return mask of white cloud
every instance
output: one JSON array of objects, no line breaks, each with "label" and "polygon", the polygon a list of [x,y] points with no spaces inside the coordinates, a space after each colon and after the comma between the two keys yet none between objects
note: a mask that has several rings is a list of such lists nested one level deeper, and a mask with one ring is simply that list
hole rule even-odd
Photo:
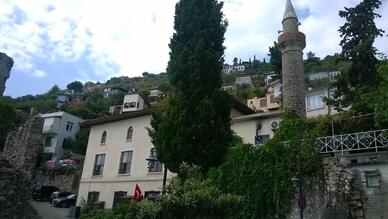
[{"label": "white cloud", "polygon": [[35,69],[32,74],[33,76],[38,77],[45,77],[46,75],[47,74],[43,71],[38,69]]},{"label": "white cloud", "polygon": [[[145,71],[158,73],[165,70],[169,57],[169,50],[168,45],[173,32],[173,19],[176,0],[144,0],[140,1],[126,0],[97,1],[93,0],[68,0],[64,1],[48,0],[0,0],[0,51],[6,52],[15,59],[15,69],[39,77],[43,77],[47,74],[52,74],[56,72],[44,72],[36,62],[37,59],[55,63],[57,61],[72,63],[81,59],[90,64],[78,68],[78,75],[73,77],[93,79],[93,75],[104,75],[108,77],[114,75],[139,75]],[[268,53],[268,49],[278,37],[277,31],[281,29],[281,21],[286,1],[253,0],[225,0],[224,9],[225,16],[229,21],[229,26],[225,37],[226,59],[229,63],[235,56],[243,59],[247,59],[255,54],[261,59]],[[344,22],[338,15],[338,11],[345,6],[354,6],[360,0],[339,0],[335,1],[315,0],[293,0],[294,4],[298,11],[306,11],[310,12],[301,21],[301,29],[307,36],[307,46],[305,51],[313,51],[320,57],[340,51],[338,27]],[[383,53],[388,53],[387,37],[376,41],[376,45]],[[388,23],[382,18],[377,21],[379,26],[388,31]],[[388,8],[386,0],[379,14],[388,15]]]}]

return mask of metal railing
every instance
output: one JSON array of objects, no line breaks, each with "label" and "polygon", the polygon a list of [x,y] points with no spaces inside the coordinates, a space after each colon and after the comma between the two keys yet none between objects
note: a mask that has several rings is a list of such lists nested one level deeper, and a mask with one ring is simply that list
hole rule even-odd
[{"label": "metal railing", "polygon": [[341,153],[353,151],[377,151],[382,148],[388,148],[388,128],[383,130],[378,130],[363,132],[347,134],[324,137],[317,138],[313,140],[313,145],[318,148],[319,152],[324,154],[327,153],[337,153],[341,152]]}]

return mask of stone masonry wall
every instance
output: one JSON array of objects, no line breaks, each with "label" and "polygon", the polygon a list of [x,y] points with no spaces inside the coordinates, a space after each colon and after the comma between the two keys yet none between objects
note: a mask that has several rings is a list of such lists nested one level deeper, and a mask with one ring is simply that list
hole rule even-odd
[{"label": "stone masonry wall", "polygon": [[60,190],[65,191],[76,193],[78,193],[78,190],[81,177],[81,171],[77,170],[73,171],[68,174],[56,174],[52,172],[36,172],[35,178],[34,181],[42,184],[45,185],[55,186],[59,188]]},{"label": "stone masonry wall", "polygon": [[34,117],[21,126],[16,130],[11,132],[8,134],[3,153],[7,158],[11,159],[26,170],[31,173],[37,165],[37,159],[39,152],[40,147],[42,143],[42,137],[43,119],[38,117]]},{"label": "stone masonry wall", "polygon": [[15,162],[6,158],[0,153],[0,218],[9,219],[32,219],[39,218],[35,210],[31,207],[29,203],[31,199],[32,184],[30,175],[23,169],[18,166]]},{"label": "stone masonry wall", "polygon": [[282,91],[283,97],[283,106],[287,107],[295,111],[299,115],[304,116],[306,115],[305,94],[305,86],[303,68],[304,68],[303,59],[303,54],[301,49],[295,50],[283,52],[282,57],[282,73],[283,93]]},{"label": "stone masonry wall", "polygon": [[[304,218],[309,219],[388,219],[388,152],[379,152],[377,153],[363,154],[324,158],[325,185],[319,187],[317,183],[311,182],[306,182],[307,186],[305,193],[307,201],[307,207],[304,212]],[[366,175],[366,171],[377,171],[379,172],[379,186],[373,187],[367,184]],[[299,210],[295,203],[294,208],[289,217],[290,219],[299,218]]]}]

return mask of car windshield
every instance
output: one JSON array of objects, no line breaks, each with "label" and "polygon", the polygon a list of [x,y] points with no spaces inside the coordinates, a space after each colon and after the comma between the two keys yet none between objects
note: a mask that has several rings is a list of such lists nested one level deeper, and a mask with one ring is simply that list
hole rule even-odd
[{"label": "car windshield", "polygon": [[66,197],[70,199],[75,197],[75,194],[73,194]]},{"label": "car windshield", "polygon": [[60,193],[59,192],[58,197],[65,197],[70,195],[73,193],[65,192],[61,192],[63,193]]}]

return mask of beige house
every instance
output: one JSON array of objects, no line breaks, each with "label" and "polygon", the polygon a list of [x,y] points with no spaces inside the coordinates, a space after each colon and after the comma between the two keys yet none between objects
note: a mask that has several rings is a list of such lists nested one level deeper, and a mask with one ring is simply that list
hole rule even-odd
[{"label": "beige house", "polygon": [[258,113],[238,116],[232,118],[232,122],[231,127],[234,132],[240,137],[241,137],[244,143],[250,144],[254,145],[259,146],[265,143],[274,136],[274,132],[279,126],[283,112],[281,111],[272,111],[274,112]]},{"label": "beige house", "polygon": [[[111,208],[114,202],[119,200],[123,196],[134,194],[135,185],[138,184],[145,196],[157,194],[162,188],[163,166],[160,162],[155,163],[154,167],[149,169],[146,159],[150,156],[151,150],[153,147],[147,129],[150,125],[151,117],[151,110],[147,109],[142,109],[140,111],[91,120],[83,124],[91,127],[83,171],[80,183],[77,205],[83,199],[90,202],[99,201],[105,201],[105,208]],[[166,177],[169,179],[173,176],[169,172]]]},{"label": "beige house", "polygon": [[[79,188],[77,205],[80,205],[83,200],[90,202],[101,201],[105,202],[104,208],[111,208],[115,202],[119,201],[121,197],[134,194],[136,184],[138,184],[145,197],[154,197],[158,195],[162,189],[163,171],[163,164],[157,161],[153,162],[150,169],[147,160],[154,151],[147,129],[150,125],[152,109],[139,108],[137,111],[131,111],[117,115],[108,116],[84,122],[83,125],[91,127],[89,138],[82,175]],[[233,130],[237,133],[243,133],[245,142],[255,144],[256,121],[252,122],[250,118],[243,118],[243,115],[255,113],[240,102],[234,100],[234,107],[231,112],[231,117],[239,120],[232,124],[237,126]],[[138,94],[129,94],[124,99],[124,104],[132,101],[141,103],[140,96],[134,96]],[[171,179],[173,173],[167,172],[167,180]],[[254,131],[245,132],[252,127]],[[244,127],[245,122],[249,127]]]},{"label": "beige house", "polygon": [[279,110],[280,108],[279,100],[275,99],[274,90],[271,86],[267,90],[267,94],[262,98],[257,98],[257,97],[250,99],[247,100],[247,106],[255,111],[260,111],[265,112]]}]

